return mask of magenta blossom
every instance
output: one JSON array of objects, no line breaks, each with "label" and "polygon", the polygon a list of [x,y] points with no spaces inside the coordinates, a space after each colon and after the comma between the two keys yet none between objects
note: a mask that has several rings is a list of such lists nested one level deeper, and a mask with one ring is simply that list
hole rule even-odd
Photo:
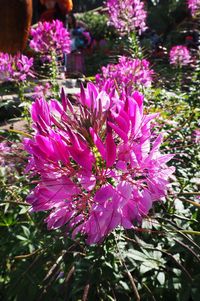
[{"label": "magenta blossom", "polygon": [[6,166],[6,162],[5,158],[10,152],[10,147],[6,144],[8,143],[2,142],[0,142],[0,166]]},{"label": "magenta blossom", "polygon": [[40,84],[34,87],[34,91],[33,98],[34,99],[42,97],[47,98],[45,97],[50,97],[51,95],[51,84],[48,82],[44,84],[45,85]]},{"label": "magenta blossom", "polygon": [[120,226],[126,229],[132,229],[135,222],[140,222],[148,213],[154,202],[160,200],[166,195],[169,184],[169,178],[174,171],[174,167],[169,167],[165,164],[174,156],[170,154],[161,154],[159,150],[162,140],[162,135],[152,139],[150,123],[158,114],[145,115],[143,111],[143,95],[136,91],[123,102],[115,91],[107,94],[105,90],[99,90],[94,84],[89,83],[86,89],[81,88],[81,92],[77,99],[79,106],[73,106],[63,93],[61,103],[55,100],[46,101],[42,98],[38,99],[33,103],[31,113],[35,131],[32,138],[23,140],[25,148],[31,156],[26,171],[39,176],[38,184],[29,196],[27,200],[32,207],[32,211],[50,211],[50,215],[45,219],[49,229],[55,229],[65,225],[68,231],[72,232],[72,238],[79,233],[86,236],[88,245],[101,242],[111,231]]},{"label": "magenta blossom", "polygon": [[[135,59],[122,56],[119,60],[118,64],[109,64],[101,69],[102,73],[96,75],[96,82],[100,89],[101,88],[107,84],[107,90],[114,86],[121,92],[125,89],[130,95],[135,89],[139,89],[146,87],[150,87],[152,82],[152,78],[154,71],[150,67],[150,63],[145,59],[139,60],[141,59]],[[109,80],[109,87],[108,84],[108,78]]]},{"label": "magenta blossom", "polygon": [[195,16],[199,15],[200,11],[200,0],[188,0],[188,7],[190,10],[193,17],[197,17]]},{"label": "magenta blossom", "polygon": [[12,69],[13,67],[12,78],[14,80],[23,81],[27,80],[27,78],[28,76],[33,77],[35,77],[34,76],[31,69],[33,65],[33,58],[28,58],[27,56],[20,54],[18,54],[13,57],[13,62]]},{"label": "magenta blossom", "polygon": [[200,129],[199,128],[195,129],[192,133],[192,139],[196,144],[200,144]]},{"label": "magenta blossom", "polygon": [[187,47],[182,45],[178,45],[171,48],[169,55],[170,60],[170,64],[181,67],[187,65],[191,63],[191,55]]},{"label": "magenta blossom", "polygon": [[146,30],[146,23],[147,13],[144,7],[144,3],[140,0],[107,0],[107,4],[108,12],[109,12],[110,24],[114,26],[117,30],[123,34],[128,34],[131,32],[137,32],[140,34]]},{"label": "magenta blossom", "polygon": [[10,77],[12,73],[12,59],[11,55],[8,55],[10,54],[0,52],[0,80],[10,80]]},{"label": "magenta blossom", "polygon": [[19,81],[21,82],[26,81],[29,76],[33,77],[32,69],[33,63],[33,58],[29,58],[26,56],[19,53],[13,56],[6,53],[0,53],[0,79],[3,80],[15,81]]},{"label": "magenta blossom", "polygon": [[0,167],[2,172],[3,170],[3,173],[7,173],[9,175],[7,179],[10,184],[14,179],[14,175],[25,166],[25,161],[26,159],[25,154],[23,150],[23,145],[20,143],[15,143],[7,141],[2,141],[4,142],[0,142]]},{"label": "magenta blossom", "polygon": [[68,31],[63,25],[63,23],[58,20],[54,20],[51,22],[39,22],[36,28],[31,28],[31,33],[32,39],[30,43],[30,47],[42,55],[42,57],[46,59],[50,59],[52,54],[60,55],[64,53],[69,53],[70,51],[70,46],[71,42],[70,39],[70,35]]}]

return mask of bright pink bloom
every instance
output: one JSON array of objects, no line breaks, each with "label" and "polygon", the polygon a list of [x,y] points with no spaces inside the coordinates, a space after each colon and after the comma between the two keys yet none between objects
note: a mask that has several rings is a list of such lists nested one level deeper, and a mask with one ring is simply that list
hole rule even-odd
[{"label": "bright pink bloom", "polygon": [[12,76],[13,80],[25,81],[26,80],[28,76],[34,77],[34,76],[31,69],[33,65],[33,58],[29,58],[26,56],[18,53],[18,54],[13,57],[13,63],[12,67],[13,69]]},{"label": "bright pink bloom", "polygon": [[12,71],[12,60],[10,55],[9,54],[0,52],[0,80],[10,80],[10,78]]},{"label": "bright pink bloom", "polygon": [[18,171],[23,169],[26,163],[25,160],[26,159],[25,154],[23,151],[23,147],[21,143],[15,143],[7,141],[5,142],[0,142],[0,167],[3,168],[2,172],[6,174],[7,182],[12,183],[14,182],[12,181],[16,181],[15,175],[17,175]]},{"label": "bright pink bloom", "polygon": [[31,33],[32,39],[30,43],[30,47],[41,54],[44,59],[46,59],[50,60],[52,54],[61,55],[64,53],[69,53],[70,51],[70,46],[71,42],[70,39],[70,35],[68,31],[63,25],[63,23],[58,20],[54,20],[51,22],[39,22],[36,28],[31,28]]},{"label": "bright pink bloom", "polygon": [[191,11],[192,16],[195,17],[198,15],[199,15],[200,11],[200,0],[188,0],[188,7]]},{"label": "bright pink bloom", "polygon": [[142,88],[151,86],[152,81],[152,77],[154,72],[150,67],[150,63],[145,59],[139,60],[141,59],[135,59],[122,56],[119,60],[118,64],[109,64],[101,69],[102,73],[96,75],[96,82],[99,87],[100,88],[104,87],[107,91],[114,87],[121,92],[125,90],[130,94],[137,89],[141,89]]},{"label": "bright pink bloom", "polygon": [[43,85],[40,84],[34,87],[34,93],[33,97],[34,99],[43,97],[47,97],[51,96],[51,84],[48,82]]},{"label": "bright pink bloom", "polygon": [[29,58],[26,56],[19,53],[13,56],[6,53],[0,53],[0,79],[12,81],[12,80],[17,81],[25,81],[29,76],[33,77],[33,74],[31,69],[33,65],[33,58]]},{"label": "bright pink bloom", "polygon": [[0,166],[5,166],[6,164],[6,158],[5,160],[6,156],[10,153],[10,147],[6,144],[8,143],[2,142],[0,144]]},{"label": "bright pink bloom", "polygon": [[198,128],[196,129],[192,132],[192,136],[193,140],[196,144],[200,144],[200,129]]},{"label": "bright pink bloom", "polygon": [[191,63],[191,55],[187,47],[185,46],[179,45],[171,48],[169,55],[170,60],[170,64],[177,66],[182,66],[187,65]]},{"label": "bright pink bloom", "polygon": [[32,139],[25,139],[24,144],[25,148],[31,155],[27,170],[39,175],[39,183],[29,196],[28,201],[32,206],[32,211],[42,211],[51,210],[50,214],[46,219],[49,229],[58,228],[66,224],[68,231],[72,231],[72,237],[79,233],[86,235],[88,244],[99,243],[114,229],[119,226],[129,229],[133,227],[133,223],[139,221],[147,215],[154,201],[158,201],[166,195],[169,184],[169,178],[174,171],[174,167],[169,167],[165,164],[174,156],[169,154],[162,155],[159,150],[162,140],[162,135],[152,139],[150,123],[158,114],[147,115],[143,114],[143,95],[137,91],[130,96],[127,95],[126,100],[121,101],[117,93],[107,94],[105,90],[100,91],[94,84],[89,83],[86,89],[82,88],[77,100],[80,106],[74,107],[62,92],[62,105],[54,99],[47,103],[44,99],[37,99],[33,105],[31,111],[35,132]]},{"label": "bright pink bloom", "polygon": [[140,0],[107,0],[106,4],[108,9],[110,20],[110,24],[114,26],[117,30],[123,34],[127,34],[131,32],[137,32],[140,34],[143,32],[147,29],[146,23],[147,13],[144,7],[144,3]]}]

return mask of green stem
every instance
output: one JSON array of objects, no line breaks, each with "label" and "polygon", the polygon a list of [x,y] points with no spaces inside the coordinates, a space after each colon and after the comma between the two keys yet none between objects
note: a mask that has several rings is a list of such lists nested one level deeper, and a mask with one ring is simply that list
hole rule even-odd
[{"label": "green stem", "polygon": [[56,54],[57,53],[53,52],[51,54],[51,62],[50,64],[51,76],[52,90],[54,97],[57,97],[59,92],[59,86],[57,81],[58,73],[58,68]]},{"label": "green stem", "polygon": [[25,89],[27,85],[27,84],[26,80],[25,82],[19,82],[16,84],[18,89],[18,94],[20,102],[21,103],[23,108],[22,117],[26,120],[29,125],[30,125],[30,119],[29,115],[28,102],[25,97],[24,95],[25,93]]},{"label": "green stem", "polygon": [[18,90],[18,94],[20,102],[23,103],[25,99],[24,94],[25,90],[25,86],[23,82],[19,82],[18,84],[17,82]]},{"label": "green stem", "polygon": [[178,66],[177,79],[177,88],[180,93],[182,89],[182,67],[180,66]]},{"label": "green stem", "polygon": [[133,57],[139,58],[142,59],[142,52],[136,32],[133,31],[132,33],[131,31],[128,37],[128,38],[130,45],[129,45],[132,52]]}]

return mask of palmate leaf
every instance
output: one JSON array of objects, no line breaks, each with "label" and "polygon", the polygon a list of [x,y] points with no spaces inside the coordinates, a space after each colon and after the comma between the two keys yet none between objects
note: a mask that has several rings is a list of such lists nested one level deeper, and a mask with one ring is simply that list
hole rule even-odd
[{"label": "palmate leaf", "polygon": [[140,270],[141,274],[145,273],[153,269],[154,270],[158,270],[163,267],[165,262],[161,257],[161,254],[159,257],[161,258],[156,258],[155,253],[156,252],[150,252],[150,250],[148,254],[144,254],[147,253],[143,250],[145,252],[140,252],[133,249],[129,249],[126,254],[128,260],[132,261],[132,259],[135,263],[133,264],[137,264],[137,262],[141,262],[140,265]]}]

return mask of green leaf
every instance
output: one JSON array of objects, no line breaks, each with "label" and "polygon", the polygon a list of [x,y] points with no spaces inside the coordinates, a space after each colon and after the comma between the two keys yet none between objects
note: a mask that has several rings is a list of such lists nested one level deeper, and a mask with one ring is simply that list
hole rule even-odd
[{"label": "green leaf", "polygon": [[164,285],[165,281],[165,273],[163,272],[159,272],[157,276],[157,279],[161,285]]},{"label": "green leaf", "polygon": [[27,241],[27,237],[24,237],[20,235],[16,235],[16,236],[19,240],[26,241]]}]

